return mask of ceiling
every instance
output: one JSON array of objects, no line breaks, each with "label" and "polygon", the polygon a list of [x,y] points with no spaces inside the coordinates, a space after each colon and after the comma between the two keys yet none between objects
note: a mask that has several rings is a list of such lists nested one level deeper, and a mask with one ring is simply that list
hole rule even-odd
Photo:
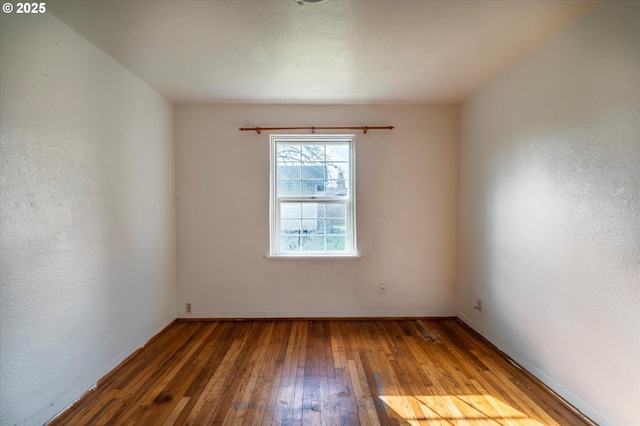
[{"label": "ceiling", "polygon": [[445,0],[326,0],[320,3],[299,5],[295,0],[138,1],[49,1],[46,6],[54,15],[173,102],[338,103],[404,102],[409,103],[458,103],[519,58],[557,33],[595,4],[593,0]]}]

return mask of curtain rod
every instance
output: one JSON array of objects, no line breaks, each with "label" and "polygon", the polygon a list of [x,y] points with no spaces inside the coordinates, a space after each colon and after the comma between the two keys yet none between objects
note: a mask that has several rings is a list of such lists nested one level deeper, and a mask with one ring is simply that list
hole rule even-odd
[{"label": "curtain rod", "polygon": [[242,127],[238,129],[241,131],[254,131],[259,134],[263,131],[280,130],[311,130],[311,133],[315,133],[316,130],[362,130],[366,134],[368,130],[390,130],[394,129],[394,126],[358,126],[336,127],[310,126],[312,127],[260,127],[246,128]]}]

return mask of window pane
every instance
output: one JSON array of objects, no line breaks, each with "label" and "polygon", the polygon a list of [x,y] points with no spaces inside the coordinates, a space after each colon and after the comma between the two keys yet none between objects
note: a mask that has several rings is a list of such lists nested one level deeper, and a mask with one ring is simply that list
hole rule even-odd
[{"label": "window pane", "polygon": [[325,179],[325,166],[321,163],[302,163],[301,172],[301,177],[304,179]]},{"label": "window pane", "polygon": [[303,162],[324,162],[325,160],[324,148],[325,148],[324,144],[306,144],[302,146],[301,153]]},{"label": "window pane", "polygon": [[278,196],[300,196],[301,192],[300,187],[300,180],[282,180],[278,180]]},{"label": "window pane", "polygon": [[300,251],[300,236],[281,236],[280,245],[280,249],[283,251]]},{"label": "window pane", "polygon": [[324,195],[328,196],[343,197],[347,197],[349,194],[349,186],[347,180],[327,180],[325,183],[325,193]]},{"label": "window pane", "polygon": [[317,203],[303,203],[301,207],[302,207],[302,218],[321,218],[325,217],[325,204]]},{"label": "window pane", "polygon": [[349,161],[349,144],[327,144],[326,147],[326,161],[341,161],[345,162]]},{"label": "window pane", "polygon": [[301,182],[302,186],[302,196],[321,196],[325,195],[325,182],[322,180],[304,180]]},{"label": "window pane", "polygon": [[301,208],[302,207],[300,203],[281,203],[280,218],[300,218]]},{"label": "window pane", "polygon": [[346,216],[346,208],[345,204],[342,204],[330,203],[326,205],[326,216],[329,218],[345,218]]},{"label": "window pane", "polygon": [[326,234],[335,234],[346,235],[346,221],[341,219],[328,219],[326,222]]},{"label": "window pane", "polygon": [[342,251],[346,249],[346,240],[344,236],[330,236],[326,238],[326,250],[329,251]]},{"label": "window pane", "polygon": [[336,179],[334,180],[343,179],[348,179],[349,168],[348,163],[328,162],[326,166],[327,179]]},{"label": "window pane", "polygon": [[341,163],[334,162],[330,163],[327,163],[326,172],[327,177],[326,184],[326,195],[331,196],[348,196],[349,194],[348,190],[349,186],[348,180],[349,174],[349,168],[348,163]]},{"label": "window pane", "polygon": [[301,239],[302,243],[302,247],[301,247],[303,251],[325,251],[325,240],[324,236],[303,236]]},{"label": "window pane", "polygon": [[301,160],[301,145],[290,144],[278,143],[277,146],[277,157],[278,161],[290,165],[294,165],[298,164]]},{"label": "window pane", "polygon": [[301,171],[301,167],[300,169],[299,163],[295,165],[290,165],[286,163],[278,163],[278,176],[277,174],[278,179],[300,179]]},{"label": "window pane", "polygon": [[303,234],[324,234],[324,221],[316,219],[303,219],[301,222],[301,230]]},{"label": "window pane", "polygon": [[300,219],[281,219],[280,230],[282,234],[300,234],[302,226]]}]

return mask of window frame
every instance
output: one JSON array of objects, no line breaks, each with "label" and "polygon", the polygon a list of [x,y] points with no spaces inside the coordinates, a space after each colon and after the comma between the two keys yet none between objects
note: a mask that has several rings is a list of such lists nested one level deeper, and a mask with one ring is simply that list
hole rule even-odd
[{"label": "window frame", "polygon": [[[355,151],[356,139],[354,134],[270,134],[270,141],[270,240],[269,257],[284,258],[312,258],[316,257],[333,258],[358,257],[356,226],[356,181],[355,162],[356,158]],[[346,142],[349,147],[349,179],[348,197],[336,196],[278,196],[278,170],[277,147],[279,143],[304,145],[333,144],[343,144]],[[299,203],[333,203],[345,205],[346,214],[345,250],[337,251],[281,251],[281,233],[280,206],[284,203]]]}]

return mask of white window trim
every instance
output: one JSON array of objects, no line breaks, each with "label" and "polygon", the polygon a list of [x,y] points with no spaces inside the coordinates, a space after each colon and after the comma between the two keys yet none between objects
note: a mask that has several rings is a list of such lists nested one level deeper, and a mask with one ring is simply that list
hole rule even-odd
[{"label": "white window trim", "polygon": [[[282,258],[291,259],[300,258],[304,259],[315,258],[350,258],[359,257],[357,248],[356,215],[356,174],[355,169],[356,165],[355,144],[356,140],[354,134],[314,134],[308,135],[280,134],[271,134],[270,139],[270,247],[268,258]],[[280,203],[277,194],[277,170],[276,147],[277,142],[339,143],[349,142],[350,147],[349,188],[349,196],[346,203],[344,197],[322,197],[318,198],[310,197],[286,197],[287,201],[294,201],[311,202],[312,198],[319,202],[329,202],[334,201],[347,204],[346,224],[349,231],[346,236],[345,252],[284,252],[280,250],[280,211],[279,207]]]}]

